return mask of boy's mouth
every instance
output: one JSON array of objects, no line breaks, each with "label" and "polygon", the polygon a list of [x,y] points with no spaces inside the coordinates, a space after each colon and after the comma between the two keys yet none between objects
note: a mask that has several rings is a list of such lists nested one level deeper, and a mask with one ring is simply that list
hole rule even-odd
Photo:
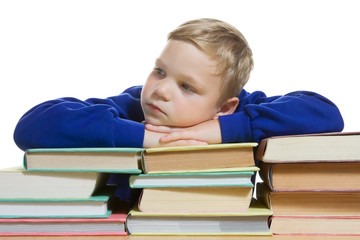
[{"label": "boy's mouth", "polygon": [[148,104],[147,105],[151,111],[155,112],[156,113],[160,113],[166,115],[159,107],[154,104],[150,103]]}]

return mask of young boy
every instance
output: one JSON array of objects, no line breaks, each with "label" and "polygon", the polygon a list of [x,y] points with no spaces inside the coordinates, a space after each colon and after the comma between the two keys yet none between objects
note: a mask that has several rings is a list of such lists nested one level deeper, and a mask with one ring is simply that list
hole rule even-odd
[{"label": "young boy", "polygon": [[143,87],[137,86],[129,88],[120,95],[103,99],[90,98],[84,101],[73,98],[61,98],[42,103],[28,111],[19,121],[14,132],[14,140],[21,149],[63,147],[147,147],[255,141],[259,141],[263,138],[276,135],[297,134],[338,131],[343,130],[343,120],[337,107],[329,100],[315,93],[302,91],[295,92],[282,96],[268,97],[262,92],[249,93],[242,89],[248,79],[253,66],[252,53],[244,37],[237,29],[226,23],[213,19],[200,19],[184,23],[168,35],[167,45],[155,63],[155,67]]},{"label": "young boy", "polygon": [[[268,97],[262,92],[249,93],[242,89],[248,79],[253,66],[252,53],[244,37],[238,30],[226,23],[212,19],[201,19],[186,22],[169,34],[167,44],[156,62],[154,68],[143,87],[139,86],[131,87],[119,95],[105,99],[97,99],[93,98],[83,101],[73,98],[61,98],[42,103],[28,111],[19,121],[14,132],[14,140],[21,149],[35,148],[72,147],[147,147],[238,142],[257,141],[270,136],[279,135],[339,131],[343,130],[343,122],[340,112],[334,104],[318,94],[309,92],[295,92],[282,96]],[[137,199],[128,186],[128,175],[112,175],[111,181],[119,184],[117,195],[123,199]]]}]

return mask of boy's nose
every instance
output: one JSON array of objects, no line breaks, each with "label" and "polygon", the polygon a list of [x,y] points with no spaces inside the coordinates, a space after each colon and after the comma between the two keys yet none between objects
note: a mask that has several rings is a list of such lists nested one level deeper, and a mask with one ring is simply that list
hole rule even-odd
[{"label": "boy's nose", "polygon": [[169,81],[162,79],[158,84],[155,90],[156,97],[157,95],[161,100],[165,101],[169,101],[170,100],[171,90],[170,92],[171,87]]}]

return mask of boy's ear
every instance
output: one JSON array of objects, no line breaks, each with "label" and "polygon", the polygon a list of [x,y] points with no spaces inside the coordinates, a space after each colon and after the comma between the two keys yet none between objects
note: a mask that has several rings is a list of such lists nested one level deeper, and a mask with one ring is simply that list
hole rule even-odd
[{"label": "boy's ear", "polygon": [[220,106],[220,107],[218,112],[216,113],[215,118],[219,117],[219,116],[232,114],[236,109],[239,103],[239,99],[237,97],[233,97],[228,99]]}]

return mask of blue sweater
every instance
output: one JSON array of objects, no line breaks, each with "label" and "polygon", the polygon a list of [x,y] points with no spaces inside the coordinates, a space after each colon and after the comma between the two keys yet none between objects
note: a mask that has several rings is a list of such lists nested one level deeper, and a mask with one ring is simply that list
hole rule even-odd
[{"label": "blue sweater", "polygon": [[[19,120],[14,133],[14,139],[19,148],[23,150],[31,148],[76,147],[142,147],[145,129],[142,123],[144,117],[140,104],[141,86],[136,86],[128,89],[119,95],[105,99],[91,98],[84,101],[74,98],[61,98],[42,103],[32,108]],[[239,96],[240,103],[234,114],[219,117],[223,143],[252,141],[257,142],[266,137],[281,135],[313,133],[339,131],[343,129],[343,120],[337,107],[330,101],[321,95],[311,92],[299,91],[280,96],[268,97],[261,91],[249,93],[243,90]]]}]

